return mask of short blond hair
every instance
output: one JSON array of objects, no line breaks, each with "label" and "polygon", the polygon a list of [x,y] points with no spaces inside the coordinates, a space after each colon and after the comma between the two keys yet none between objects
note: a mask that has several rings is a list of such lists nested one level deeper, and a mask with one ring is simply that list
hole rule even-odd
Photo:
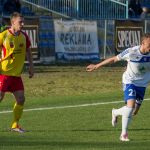
[{"label": "short blond hair", "polygon": [[150,33],[146,33],[142,36],[141,41],[141,42],[145,39],[150,38]]},{"label": "short blond hair", "polygon": [[23,17],[23,15],[22,14],[17,12],[13,12],[10,16],[10,20],[12,21],[12,19],[19,17]]}]

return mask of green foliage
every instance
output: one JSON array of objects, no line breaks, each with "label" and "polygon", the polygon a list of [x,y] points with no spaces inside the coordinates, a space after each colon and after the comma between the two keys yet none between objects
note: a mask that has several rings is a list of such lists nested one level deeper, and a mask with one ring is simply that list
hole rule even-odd
[{"label": "green foliage", "polygon": [[7,29],[7,26],[6,25],[2,25],[1,23],[0,28],[0,33]]}]

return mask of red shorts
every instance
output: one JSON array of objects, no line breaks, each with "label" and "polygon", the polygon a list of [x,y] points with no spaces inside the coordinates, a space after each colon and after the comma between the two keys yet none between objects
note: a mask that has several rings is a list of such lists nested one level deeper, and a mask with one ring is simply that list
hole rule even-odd
[{"label": "red shorts", "polygon": [[21,77],[10,76],[4,75],[0,75],[0,91],[5,92],[13,92],[21,90],[24,90],[24,87]]}]

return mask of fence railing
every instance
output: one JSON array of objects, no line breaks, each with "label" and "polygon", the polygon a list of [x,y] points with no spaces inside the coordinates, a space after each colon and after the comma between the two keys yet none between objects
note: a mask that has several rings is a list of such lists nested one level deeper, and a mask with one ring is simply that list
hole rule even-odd
[{"label": "fence railing", "polygon": [[128,0],[20,0],[23,2],[31,5],[32,6],[39,8],[44,9],[47,11],[63,16],[72,18],[81,19],[127,19],[128,17]]}]

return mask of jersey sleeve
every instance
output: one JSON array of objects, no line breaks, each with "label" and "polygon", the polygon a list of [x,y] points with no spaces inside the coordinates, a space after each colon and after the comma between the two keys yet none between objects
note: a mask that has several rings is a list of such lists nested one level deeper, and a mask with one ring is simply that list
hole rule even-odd
[{"label": "jersey sleeve", "polygon": [[30,48],[31,44],[31,42],[28,36],[25,32],[21,32],[25,35],[26,41],[26,47],[27,49]]},{"label": "jersey sleeve", "polygon": [[124,51],[117,55],[118,60],[124,60],[128,61],[129,59],[130,52],[130,48],[129,48],[125,50]]}]

